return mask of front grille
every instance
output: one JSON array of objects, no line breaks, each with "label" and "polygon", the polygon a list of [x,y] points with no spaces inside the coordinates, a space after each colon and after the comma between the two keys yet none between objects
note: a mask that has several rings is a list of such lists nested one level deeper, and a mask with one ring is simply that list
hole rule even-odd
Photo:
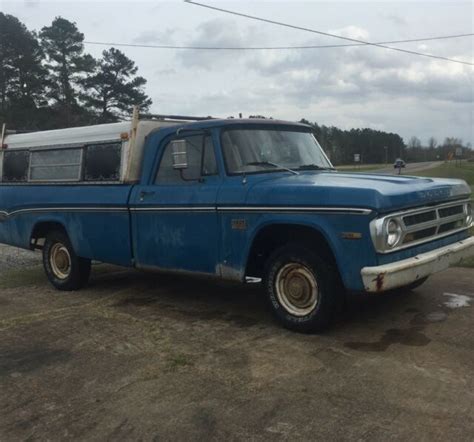
[{"label": "front grille", "polygon": [[454,203],[451,205],[441,205],[438,207],[431,208],[411,214],[406,215],[401,217],[404,225],[404,236],[401,244],[408,244],[431,238],[435,239],[435,237],[442,234],[444,235],[452,231],[456,231],[465,226],[465,222],[464,203],[458,204]]},{"label": "front grille", "polygon": [[457,205],[459,206],[454,206],[446,208],[442,208],[438,210],[439,216],[442,218],[444,218],[452,216],[463,213],[463,206],[461,205]]},{"label": "front grille", "polygon": [[413,215],[406,216],[403,218],[404,222],[407,227],[422,223],[431,221],[436,220],[436,211],[432,210],[432,211],[422,213]]}]

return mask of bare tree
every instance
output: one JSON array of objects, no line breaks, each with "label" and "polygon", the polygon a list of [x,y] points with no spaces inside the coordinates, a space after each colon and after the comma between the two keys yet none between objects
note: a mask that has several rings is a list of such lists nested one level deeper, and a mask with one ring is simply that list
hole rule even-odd
[{"label": "bare tree", "polygon": [[438,142],[437,142],[436,138],[432,137],[430,137],[428,141],[428,147],[430,150],[434,150],[438,146]]},{"label": "bare tree", "polygon": [[409,140],[407,145],[409,149],[413,149],[420,148],[421,146],[421,142],[419,138],[415,136],[412,136]]}]

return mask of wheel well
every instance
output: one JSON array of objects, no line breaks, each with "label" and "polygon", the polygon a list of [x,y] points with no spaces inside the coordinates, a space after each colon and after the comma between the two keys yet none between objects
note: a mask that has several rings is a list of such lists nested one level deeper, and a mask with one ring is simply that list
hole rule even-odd
[{"label": "wheel well", "polygon": [[337,264],[332,250],[324,236],[317,230],[311,227],[291,224],[278,224],[265,227],[259,232],[253,241],[247,261],[246,272],[246,276],[259,277],[263,276],[265,263],[273,251],[282,246],[291,242],[301,242],[315,251],[338,271]]},{"label": "wheel well", "polygon": [[54,231],[63,231],[67,236],[67,232],[65,228],[62,224],[58,222],[49,221],[47,222],[41,222],[35,225],[32,232],[30,239],[30,248],[33,250],[38,249],[42,249],[44,244],[44,240],[49,232]]}]

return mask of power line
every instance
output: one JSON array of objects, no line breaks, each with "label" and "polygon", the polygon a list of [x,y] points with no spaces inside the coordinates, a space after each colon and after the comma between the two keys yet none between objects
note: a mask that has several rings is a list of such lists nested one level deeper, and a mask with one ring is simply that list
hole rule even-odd
[{"label": "power line", "polygon": [[[341,48],[346,47],[351,47],[366,46],[366,43],[336,44],[338,45],[307,45],[285,46],[264,46],[248,47],[226,46],[201,46],[179,45],[157,45],[151,44],[129,43],[103,42],[95,41],[84,41],[84,44],[125,47],[151,48],[160,49],[173,49],[196,50],[226,50],[230,51],[235,50],[249,51],[254,50],[278,50],[311,49]],[[385,41],[373,43],[377,45],[386,44],[394,44],[418,42],[461,38],[474,36],[474,33],[468,33],[466,34],[462,34],[442,36],[400,40]]]},{"label": "power line", "polygon": [[474,66],[474,63],[434,55],[388,46],[384,44],[368,42],[363,40],[347,37],[313,29],[290,24],[260,17],[229,10],[208,5],[191,0],[184,0],[186,3],[233,15],[242,17],[267,23],[294,29],[313,33],[329,37],[337,38],[359,44],[373,46],[409,54],[458,63],[467,65]]}]

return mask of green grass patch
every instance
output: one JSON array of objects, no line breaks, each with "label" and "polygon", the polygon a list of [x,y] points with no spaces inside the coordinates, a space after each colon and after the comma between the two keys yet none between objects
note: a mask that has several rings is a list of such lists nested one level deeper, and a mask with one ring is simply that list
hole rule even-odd
[{"label": "green grass patch", "polygon": [[180,369],[180,368],[192,366],[193,364],[192,360],[188,357],[187,356],[182,354],[177,354],[179,355],[175,355],[168,360],[168,367],[167,367],[169,371],[175,371]]},{"label": "green grass patch", "polygon": [[474,257],[470,257],[472,258],[469,258],[456,265],[458,267],[470,268],[474,268]]},{"label": "green grass patch", "polygon": [[456,165],[454,161],[449,163],[445,163],[435,168],[424,170],[418,172],[414,172],[414,175],[418,176],[431,177],[450,178],[463,179],[471,186],[471,190],[474,186],[474,162],[463,162],[457,165]]}]

